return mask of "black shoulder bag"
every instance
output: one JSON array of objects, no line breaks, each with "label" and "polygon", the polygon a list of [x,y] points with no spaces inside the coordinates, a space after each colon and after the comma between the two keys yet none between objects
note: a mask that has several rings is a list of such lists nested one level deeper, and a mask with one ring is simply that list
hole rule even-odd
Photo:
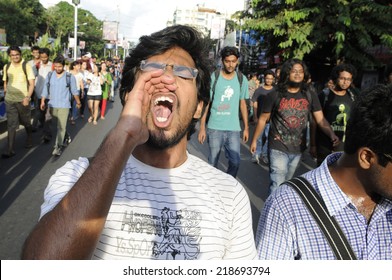
[{"label": "black shoulder bag", "polygon": [[308,181],[302,177],[297,177],[285,182],[285,183],[291,186],[299,195],[305,204],[327,239],[335,255],[338,260],[355,260],[357,259],[347,239],[335,219],[329,215],[325,204],[319,195]]}]

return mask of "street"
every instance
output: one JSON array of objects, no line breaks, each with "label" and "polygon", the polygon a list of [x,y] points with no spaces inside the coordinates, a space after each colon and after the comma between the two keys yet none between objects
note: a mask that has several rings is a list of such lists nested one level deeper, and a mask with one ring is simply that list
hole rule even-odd
[{"label": "street", "polygon": [[[43,201],[43,194],[51,175],[67,161],[83,156],[88,157],[93,156],[96,150],[109,130],[114,126],[121,110],[121,104],[117,94],[116,102],[108,104],[107,113],[105,120],[99,120],[96,126],[87,122],[88,114],[86,108],[86,119],[76,119],[76,125],[69,125],[68,129],[73,140],[60,157],[55,157],[51,155],[54,143],[54,139],[48,144],[40,143],[41,129],[34,134],[34,147],[28,150],[24,148],[25,134],[24,129],[18,129],[16,145],[16,156],[9,159],[0,158],[0,190],[1,194],[0,209],[0,260],[11,260],[20,259],[21,250],[25,239],[39,218],[40,206]],[[257,224],[261,209],[267,196],[269,180],[267,166],[258,165],[251,162],[251,155],[249,151],[250,140],[248,143],[242,143],[241,150],[241,164],[237,178],[247,191],[251,202],[253,218],[253,230],[256,230]],[[208,144],[198,144],[196,131],[188,145],[189,152],[207,161],[208,151]],[[301,174],[315,167],[314,160],[306,153],[296,174]],[[6,132],[1,132],[0,137],[0,152],[6,148]],[[227,165],[222,151],[219,165],[219,169],[226,171]],[[251,137],[255,126],[250,126]]]}]

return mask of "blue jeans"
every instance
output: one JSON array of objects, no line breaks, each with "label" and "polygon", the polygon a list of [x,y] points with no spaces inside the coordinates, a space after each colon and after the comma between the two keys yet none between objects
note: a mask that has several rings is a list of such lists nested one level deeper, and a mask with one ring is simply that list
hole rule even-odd
[{"label": "blue jeans", "polygon": [[[265,126],[263,133],[261,134],[257,140],[256,150],[255,155],[260,155],[266,158],[268,157],[268,137],[270,126],[270,125],[268,122]],[[264,146],[262,140],[264,137],[266,140],[264,144]]]},{"label": "blue jeans", "polygon": [[207,129],[207,139],[209,146],[209,151],[208,162],[215,167],[217,167],[221,150],[223,146],[225,150],[225,155],[228,161],[228,168],[226,172],[236,178],[240,163],[240,131],[224,131],[211,129]]},{"label": "blue jeans", "polygon": [[270,193],[277,189],[283,182],[292,178],[298,166],[302,156],[302,154],[290,154],[277,150],[272,149],[269,151],[270,183]]}]

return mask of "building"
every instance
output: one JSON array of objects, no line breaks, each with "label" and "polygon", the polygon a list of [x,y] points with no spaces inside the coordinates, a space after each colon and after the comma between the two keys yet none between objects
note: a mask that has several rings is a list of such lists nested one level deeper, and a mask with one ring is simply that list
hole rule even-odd
[{"label": "building", "polygon": [[[187,6],[177,7],[173,14],[173,20],[170,22],[168,22],[168,25],[175,25],[179,24],[192,26],[196,28],[204,34],[204,35],[209,36],[213,25],[217,20],[222,21],[228,19],[231,15],[219,12],[215,9],[208,8],[200,5],[194,6]],[[223,26],[223,31],[225,26]]]}]

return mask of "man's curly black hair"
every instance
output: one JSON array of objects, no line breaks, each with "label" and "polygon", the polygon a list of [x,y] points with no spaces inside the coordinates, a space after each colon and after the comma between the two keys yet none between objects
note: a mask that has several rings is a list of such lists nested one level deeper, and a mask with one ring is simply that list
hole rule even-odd
[{"label": "man's curly black hair", "polygon": [[390,160],[384,156],[386,154],[392,156],[392,85],[382,85],[380,84],[361,92],[356,98],[353,104],[347,126],[346,133],[346,138],[344,146],[344,151],[348,154],[354,154],[360,147],[368,147],[379,156],[379,164],[385,167]]}]

